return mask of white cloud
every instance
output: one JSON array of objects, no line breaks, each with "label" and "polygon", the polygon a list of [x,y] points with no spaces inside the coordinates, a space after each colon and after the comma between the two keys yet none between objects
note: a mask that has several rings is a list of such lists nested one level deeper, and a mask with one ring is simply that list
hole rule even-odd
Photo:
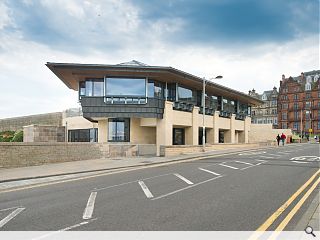
[{"label": "white cloud", "polygon": [[4,29],[7,26],[11,25],[12,23],[11,19],[9,15],[9,9],[5,4],[5,2],[0,2],[0,30]]},{"label": "white cloud", "polygon": [[[218,48],[213,46],[172,44],[166,41],[167,34],[174,34],[184,27],[184,20],[179,18],[163,19],[147,23],[143,22],[140,15],[141,11],[138,7],[123,1],[86,1],[79,5],[77,1],[48,1],[41,2],[46,9],[50,20],[50,27],[65,34],[73,34],[75,38],[84,38],[84,45],[74,45],[74,51],[64,51],[54,45],[48,45],[24,38],[22,31],[6,32],[0,32],[0,80],[1,84],[0,105],[0,118],[23,115],[56,111],[60,111],[69,107],[78,106],[76,92],[67,88],[44,64],[48,62],[69,62],[115,64],[135,59],[149,65],[166,66],[171,66],[198,76],[208,78],[223,74],[224,78],[216,81],[220,84],[245,92],[253,88],[261,92],[278,85],[282,74],[296,76],[302,71],[307,71],[319,68],[319,52],[317,36],[307,36],[293,41],[280,44],[266,44],[237,49],[233,47]],[[10,19],[9,10],[4,3],[0,1],[0,28],[14,23],[14,19]],[[104,49],[100,46],[110,42],[118,42],[120,47]],[[89,46],[92,50],[84,55],[80,48]],[[73,44],[71,41],[65,44]]]}]

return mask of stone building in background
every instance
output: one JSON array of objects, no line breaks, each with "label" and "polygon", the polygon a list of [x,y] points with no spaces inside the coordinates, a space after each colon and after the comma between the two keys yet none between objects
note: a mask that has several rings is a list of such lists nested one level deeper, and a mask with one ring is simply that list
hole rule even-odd
[{"label": "stone building in background", "polygon": [[283,74],[280,84],[278,99],[278,128],[290,128],[298,134],[306,135],[313,134],[320,135],[320,82],[319,78],[320,74],[320,70],[316,70],[302,73],[297,77],[292,77],[286,78]]},{"label": "stone building in background", "polygon": [[261,105],[253,107],[252,108],[251,122],[254,124],[272,124],[273,128],[278,128],[277,104],[278,92],[276,87],[272,88],[274,89],[268,91],[264,91],[261,95],[259,94],[253,89],[249,91],[249,95],[265,102]]}]

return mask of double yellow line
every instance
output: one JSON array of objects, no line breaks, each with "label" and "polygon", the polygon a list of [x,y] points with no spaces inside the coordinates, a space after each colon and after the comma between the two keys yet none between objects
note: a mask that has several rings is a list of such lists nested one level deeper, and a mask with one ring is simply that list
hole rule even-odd
[{"label": "double yellow line", "polygon": [[289,222],[297,212],[306,200],[317,186],[319,184],[320,180],[319,176],[320,170],[318,170],[315,174],[294,193],[287,201],[268,218],[256,231],[250,238],[250,240],[258,239],[263,233],[265,231],[271,226],[274,222],[289,206],[313,181],[317,178],[317,179],[309,189],[303,196],[299,201],[288,214],[285,218],[278,226],[275,230],[275,232],[271,235],[270,239],[275,239],[280,232],[281,231],[286,227]]}]

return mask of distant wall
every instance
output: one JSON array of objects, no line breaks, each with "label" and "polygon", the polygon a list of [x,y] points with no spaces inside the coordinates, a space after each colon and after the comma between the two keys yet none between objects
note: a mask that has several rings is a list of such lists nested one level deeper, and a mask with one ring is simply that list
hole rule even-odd
[{"label": "distant wall", "polygon": [[287,138],[293,135],[291,129],[274,129],[272,128],[272,124],[251,124],[251,129],[249,132],[249,143],[262,142],[270,141],[275,142],[276,142],[276,137],[279,133],[280,136],[283,132],[287,137]]},{"label": "distant wall", "polygon": [[0,131],[10,130],[15,131],[19,130],[23,130],[23,126],[31,125],[33,124],[46,125],[61,126],[62,122],[62,112],[55,112],[57,113],[52,113],[33,115],[20,117],[12,118],[0,119]]},{"label": "distant wall", "polygon": [[28,126],[24,126],[23,129],[23,142],[64,142],[66,133],[65,132],[65,127],[57,126],[52,126],[34,125],[30,125]]}]

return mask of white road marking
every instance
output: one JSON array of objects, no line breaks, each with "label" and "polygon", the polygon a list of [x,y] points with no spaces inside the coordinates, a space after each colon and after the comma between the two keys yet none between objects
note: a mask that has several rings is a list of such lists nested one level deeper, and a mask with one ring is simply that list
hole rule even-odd
[{"label": "white road marking", "polygon": [[227,165],[221,163],[221,164],[218,165],[222,166],[233,169],[239,169],[239,168]]},{"label": "white road marking", "polygon": [[299,160],[314,161],[320,161],[320,157],[316,156],[297,156],[299,157],[294,157],[289,160]]},{"label": "white road marking", "polygon": [[222,175],[215,177],[204,181],[202,182],[197,183],[193,185],[191,185],[181,189],[179,189],[175,191],[162,195],[152,199],[150,200],[156,200],[169,196],[174,194],[188,189],[202,184],[212,181],[219,178],[223,177],[223,175]]},{"label": "white road marking", "polygon": [[194,185],[192,184],[194,183],[184,177],[177,173],[175,174],[174,175],[179,178],[185,182],[190,185]]},{"label": "white road marking", "polygon": [[21,206],[15,206],[17,207],[12,207],[4,209],[0,209],[0,213],[2,211],[5,211],[13,209],[22,208]]},{"label": "white road marking", "polygon": [[297,161],[292,161],[290,162],[299,163],[308,163],[310,162]]},{"label": "white road marking", "polygon": [[243,170],[253,167],[257,166],[255,165],[251,166],[248,166],[240,169],[238,170]]},{"label": "white road marking", "polygon": [[286,154],[287,155],[291,153],[283,152],[279,152],[279,154]]},{"label": "white road marking", "polygon": [[76,228],[87,224],[96,220],[98,219],[96,217],[95,219],[87,220],[89,221],[84,221],[74,225],[67,227],[63,229],[61,229],[57,231],[51,232],[47,234],[45,234],[41,236],[31,239],[34,240],[38,240],[50,237],[51,236],[58,234],[62,232],[71,230]]},{"label": "white road marking", "polygon": [[24,208],[18,208],[15,210],[6,217],[0,221],[0,228],[1,228],[7,223],[15,217],[21,212],[26,209]]},{"label": "white road marking", "polygon": [[268,155],[281,157],[283,155],[273,154],[268,153]]},{"label": "white road marking", "polygon": [[251,155],[255,155],[267,153],[264,151],[259,151],[257,152],[248,152],[238,154],[240,155],[247,155],[245,156]]},{"label": "white road marking", "polygon": [[143,181],[138,181],[139,184],[147,197],[148,198],[153,198],[153,195],[152,194],[148,188]]},{"label": "white road marking", "polygon": [[212,171],[202,168],[198,168],[198,169],[212,174],[218,176],[222,175],[217,173],[216,173]]},{"label": "white road marking", "polygon": [[86,207],[83,214],[83,219],[88,220],[86,219],[91,219],[92,217],[93,212],[95,203],[95,199],[96,199],[97,192],[91,192],[91,193],[88,200]]},{"label": "white road marking", "polygon": [[275,157],[267,156],[258,156],[262,158],[273,159]]},{"label": "white road marking", "polygon": [[264,163],[269,162],[265,160],[258,160],[256,160],[261,162],[259,163],[257,163],[256,166],[259,165],[263,164]]},{"label": "white road marking", "polygon": [[236,162],[249,165],[254,166],[254,164],[249,163],[241,161],[234,161]]},{"label": "white road marking", "polygon": [[[136,180],[132,181],[123,183],[110,186],[106,187],[98,188],[94,188],[95,191],[105,190],[110,188],[117,187],[129,184],[138,182],[139,180]],[[164,174],[155,176],[142,179],[139,179],[142,180],[146,180],[155,178],[163,176],[171,175],[174,173],[166,173],[168,174]]]}]

